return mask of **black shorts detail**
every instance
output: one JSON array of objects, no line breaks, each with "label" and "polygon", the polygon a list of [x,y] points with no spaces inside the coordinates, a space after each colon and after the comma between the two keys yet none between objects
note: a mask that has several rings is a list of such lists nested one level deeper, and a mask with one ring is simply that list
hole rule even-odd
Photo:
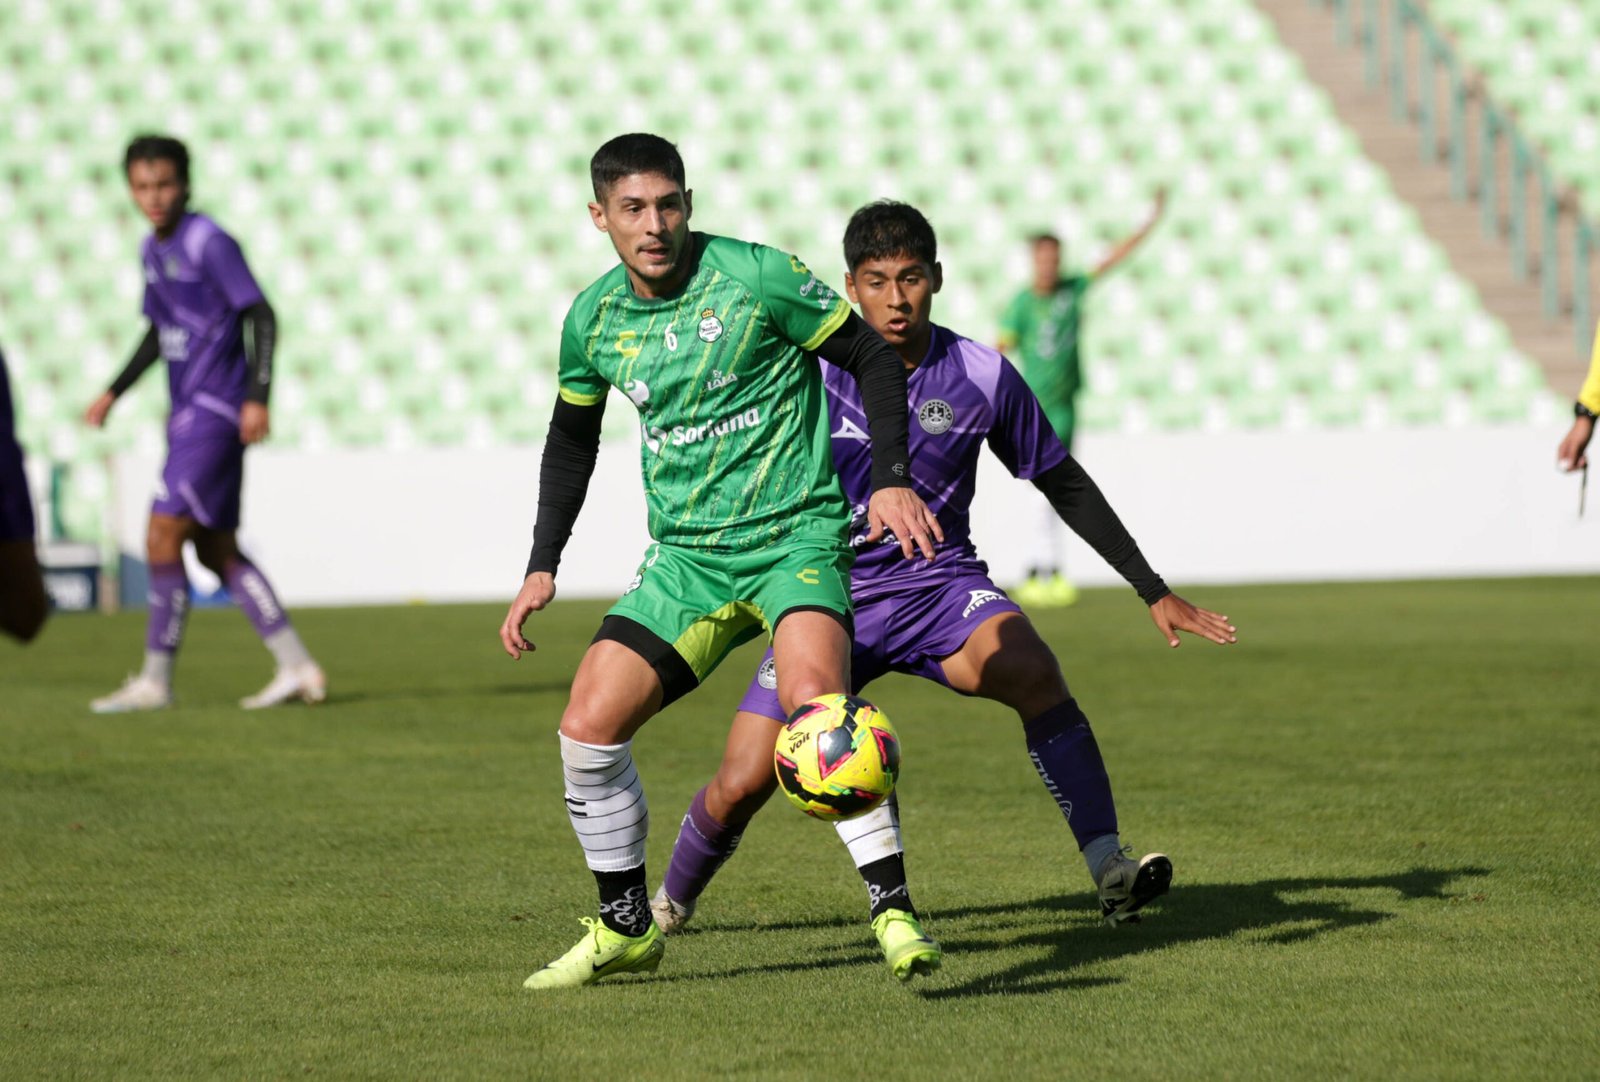
[{"label": "black shorts detail", "polygon": [[834,619],[845,631],[852,644],[855,638],[854,632],[853,613],[841,613],[834,609],[823,605],[797,605],[783,611],[772,624],[772,628],[774,635],[781,621],[793,613],[812,611],[822,613]]},{"label": "black shorts detail", "polygon": [[699,687],[699,681],[690,665],[671,645],[644,626],[626,617],[612,614],[605,617],[591,643],[608,640],[617,642],[633,651],[647,662],[659,678],[663,691],[662,709]]}]

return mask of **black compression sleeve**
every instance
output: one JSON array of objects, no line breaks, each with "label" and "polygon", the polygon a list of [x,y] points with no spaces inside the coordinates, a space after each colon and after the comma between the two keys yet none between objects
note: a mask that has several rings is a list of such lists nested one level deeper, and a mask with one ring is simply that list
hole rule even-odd
[{"label": "black compression sleeve", "polygon": [[557,399],[541,462],[538,506],[532,548],[525,576],[541,571],[554,574],[585,498],[597,457],[605,402],[603,398],[592,406],[579,406]]},{"label": "black compression sleeve", "polygon": [[244,344],[247,360],[246,400],[266,405],[269,398],[273,368],[272,364],[276,343],[277,330],[274,310],[263,300],[241,312]]},{"label": "black compression sleeve", "polygon": [[158,331],[152,323],[126,366],[109,387],[110,393],[118,397],[125,393],[134,383],[160,356]]},{"label": "black compression sleeve", "polygon": [[910,487],[906,371],[899,357],[877,332],[852,312],[838,330],[816,349],[821,357],[850,373],[857,381],[870,431],[872,450],[872,488]]},{"label": "black compression sleeve", "polygon": [[1063,521],[1129,582],[1147,605],[1152,605],[1172,592],[1160,576],[1155,573],[1099,488],[1075,459],[1070,457],[1033,480],[1033,484],[1044,494]]}]

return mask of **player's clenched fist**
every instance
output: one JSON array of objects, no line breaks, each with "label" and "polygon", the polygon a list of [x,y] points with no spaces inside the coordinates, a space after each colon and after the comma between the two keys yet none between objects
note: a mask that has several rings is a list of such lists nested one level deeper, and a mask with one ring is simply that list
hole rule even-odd
[{"label": "player's clenched fist", "polygon": [[553,576],[546,572],[536,572],[527,576],[521,589],[511,605],[500,630],[500,635],[504,649],[514,659],[519,659],[523,651],[533,651],[537,647],[523,636],[522,627],[529,614],[542,609],[554,598],[556,591]]}]

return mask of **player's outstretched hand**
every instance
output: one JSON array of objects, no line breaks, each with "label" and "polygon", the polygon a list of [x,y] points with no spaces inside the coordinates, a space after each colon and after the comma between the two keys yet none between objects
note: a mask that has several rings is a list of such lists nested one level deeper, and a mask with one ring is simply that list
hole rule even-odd
[{"label": "player's outstretched hand", "polygon": [[267,405],[257,402],[245,402],[240,411],[240,439],[246,445],[262,442],[270,433],[269,411]]},{"label": "player's outstretched hand", "polygon": [[86,410],[84,416],[85,422],[91,426],[97,428],[103,427],[107,416],[116,399],[115,395],[108,391],[98,397]]},{"label": "player's outstretched hand", "polygon": [[1571,428],[1558,447],[1557,458],[1558,466],[1568,473],[1587,467],[1586,449],[1594,432],[1595,420],[1585,417],[1578,417]]},{"label": "player's outstretched hand", "polygon": [[531,652],[536,649],[533,643],[524,637],[522,630],[524,622],[532,612],[542,610],[554,598],[556,591],[553,575],[546,572],[536,572],[527,576],[521,589],[511,605],[500,630],[500,636],[504,649],[512,659],[519,659],[523,651]]},{"label": "player's outstretched hand", "polygon": [[926,559],[931,561],[935,554],[934,543],[944,541],[942,530],[935,516],[913,489],[906,487],[877,489],[871,496],[868,507],[868,519],[870,527],[866,540],[872,542],[879,540],[890,530],[898,540],[905,558],[910,559],[918,549]]},{"label": "player's outstretched hand", "polygon": [[1227,616],[1196,607],[1176,594],[1169,594],[1149,607],[1152,619],[1172,648],[1181,644],[1177,632],[1184,631],[1206,638],[1220,645],[1228,645],[1237,641],[1234,627]]}]

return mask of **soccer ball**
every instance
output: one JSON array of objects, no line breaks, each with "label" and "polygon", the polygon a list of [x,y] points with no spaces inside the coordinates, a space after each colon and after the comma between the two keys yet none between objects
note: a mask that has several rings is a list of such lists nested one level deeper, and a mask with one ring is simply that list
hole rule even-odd
[{"label": "soccer ball", "polygon": [[801,810],[817,818],[835,820],[850,818],[871,811],[894,790],[900,767],[900,742],[889,718],[865,699],[842,694],[829,694],[802,703],[789,718],[778,739],[773,760],[779,784],[789,801]]}]

